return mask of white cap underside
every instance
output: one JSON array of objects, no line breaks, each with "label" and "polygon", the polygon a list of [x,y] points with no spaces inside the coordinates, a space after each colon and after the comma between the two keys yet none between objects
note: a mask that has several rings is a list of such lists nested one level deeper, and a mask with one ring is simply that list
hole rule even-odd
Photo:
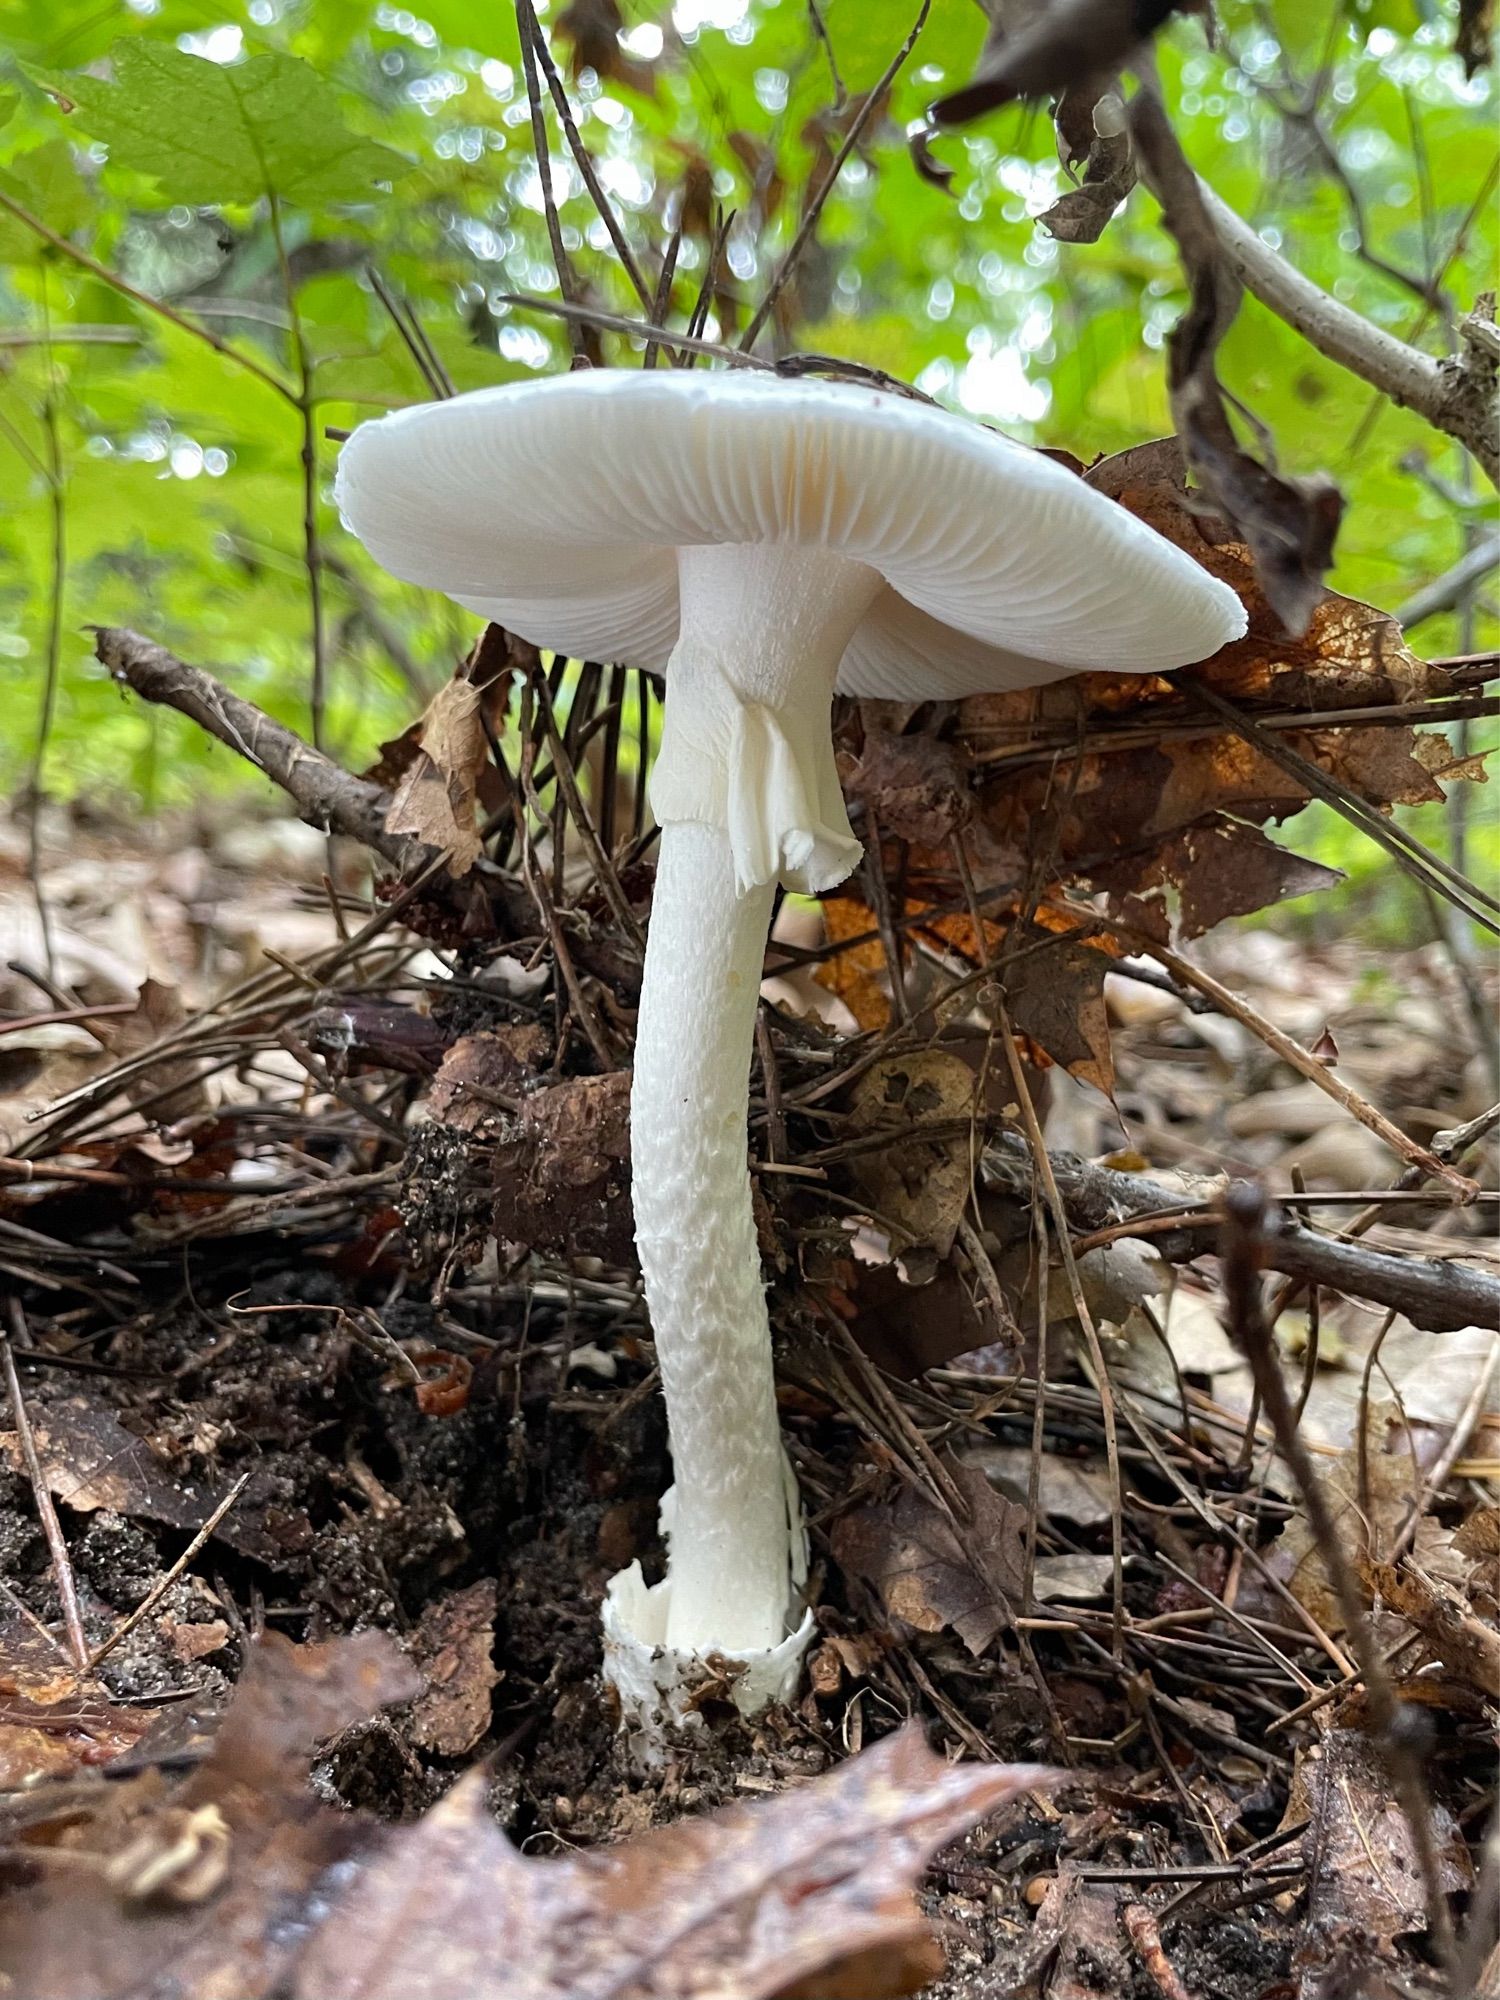
[{"label": "white cap underside", "polygon": [[847,693],[912,699],[1033,685],[1076,670],[1163,671],[1206,657],[1246,629],[1239,598],[1185,554],[1056,462],[958,416],[873,389],[744,372],[657,371],[598,370],[508,385],[406,410],[362,427],[342,449],[336,492],[344,521],[388,571],[443,592],[543,648],[655,667],[664,665],[678,634],[678,546],[767,542],[821,545],[875,568],[888,582],[846,649],[837,684]]}]

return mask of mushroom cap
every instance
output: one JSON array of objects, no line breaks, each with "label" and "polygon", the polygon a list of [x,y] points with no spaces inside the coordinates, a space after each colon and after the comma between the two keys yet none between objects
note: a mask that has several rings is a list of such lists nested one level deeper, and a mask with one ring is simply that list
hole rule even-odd
[{"label": "mushroom cap", "polygon": [[843,654],[837,688],[858,696],[920,699],[1035,685],[1077,671],[1163,672],[1206,657],[1246,629],[1236,593],[1120,506],[1050,458],[937,407],[871,388],[742,370],[719,371],[600,369],[500,386],[403,410],[362,426],[342,448],[335,494],[345,524],[393,575],[433,588],[546,650],[662,668],[678,638],[678,547],[756,543],[820,546],[875,569],[886,580]]}]

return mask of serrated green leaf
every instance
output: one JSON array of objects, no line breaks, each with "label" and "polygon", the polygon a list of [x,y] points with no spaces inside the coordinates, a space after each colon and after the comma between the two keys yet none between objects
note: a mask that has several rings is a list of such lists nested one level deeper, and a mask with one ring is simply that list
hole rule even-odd
[{"label": "serrated green leaf", "polygon": [[367,199],[376,180],[391,180],[406,171],[409,163],[390,149],[355,134],[345,124],[335,92],[308,64],[291,56],[271,53],[236,65],[222,65],[157,42],[121,39],[111,51],[112,81],[64,72],[38,73],[38,80],[71,106],[79,125],[109,146],[111,163],[149,175],[172,201],[194,204],[248,203],[270,194],[298,205]]}]

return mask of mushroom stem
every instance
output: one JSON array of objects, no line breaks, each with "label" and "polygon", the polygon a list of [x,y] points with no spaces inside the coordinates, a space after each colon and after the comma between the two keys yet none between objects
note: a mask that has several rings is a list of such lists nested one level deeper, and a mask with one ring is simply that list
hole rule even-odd
[{"label": "mushroom stem", "polygon": [[685,1654],[770,1648],[785,1637],[790,1595],[790,1539],[783,1454],[775,1405],[771,1343],[746,1157],[748,1070],[774,886],[768,882],[738,894],[729,836],[716,826],[686,822],[663,827],[649,932],[632,1086],[632,1168],[637,1241],[667,1406],[674,1474],[666,1644]]},{"label": "mushroom stem", "polygon": [[788,1635],[794,1585],[805,1571],[804,1531],[777,1424],[770,1335],[746,1157],[748,1075],[766,938],[776,883],[812,892],[839,881],[859,860],[834,764],[829,709],[839,659],[882,583],[874,570],[821,549],[750,543],[679,551],[681,621],[650,801],[662,828],[638,1024],[630,1117],[636,1236],[666,1401],[676,1486],[662,1506],[670,1543],[667,1579],[648,1591],[636,1565],[613,1580],[605,1603],[606,1671],[649,1748],[662,1717],[682,1716],[697,1662],[715,1653],[740,1663],[731,1691],[746,1714],[790,1693],[812,1625],[808,1616]]}]

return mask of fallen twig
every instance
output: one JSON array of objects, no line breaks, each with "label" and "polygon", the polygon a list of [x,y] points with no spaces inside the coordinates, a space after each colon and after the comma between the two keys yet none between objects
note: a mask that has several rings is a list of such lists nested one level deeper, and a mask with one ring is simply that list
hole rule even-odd
[{"label": "fallen twig", "polygon": [[[1500,1279],[1472,1266],[1452,1261],[1396,1255],[1318,1234],[1282,1213],[1263,1244],[1267,1266],[1295,1279],[1353,1295],[1399,1311],[1420,1328],[1439,1332],[1472,1325],[1500,1327]],[[1156,1216],[1175,1207],[1183,1209],[1180,1233],[1152,1233],[1153,1247],[1170,1262],[1188,1262],[1204,1254],[1204,1203],[1184,1203],[1181,1194],[1144,1175],[1097,1166],[1069,1152],[1052,1153],[1052,1167],[1073,1227],[1090,1233],[1135,1216]],[[1024,1198],[1029,1186],[1029,1154],[1021,1138],[1003,1131],[991,1138],[982,1161],[986,1180]]]},{"label": "fallen twig", "polygon": [[20,1301],[13,1296],[8,1303],[10,1332],[0,1331],[0,1360],[20,1451],[33,1491],[39,1519],[48,1548],[72,1664],[81,1675],[89,1669],[89,1650],[71,1563],[57,1512],[39,1459],[16,1368],[13,1338],[26,1336],[25,1320]]}]

